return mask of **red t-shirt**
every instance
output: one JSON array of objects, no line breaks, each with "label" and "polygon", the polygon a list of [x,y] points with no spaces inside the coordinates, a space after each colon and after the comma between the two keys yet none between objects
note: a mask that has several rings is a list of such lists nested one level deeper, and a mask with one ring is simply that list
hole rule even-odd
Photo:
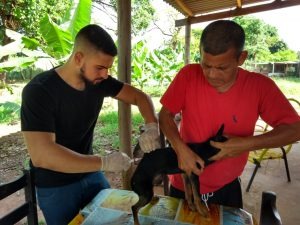
[{"label": "red t-shirt", "polygon": [[[245,136],[253,135],[256,122],[259,116],[267,123],[274,127],[280,124],[289,124],[300,120],[300,118],[283,94],[271,79],[263,75],[247,71],[239,68],[237,79],[234,85],[226,93],[220,93],[207,82],[203,74],[202,67],[198,64],[189,64],[180,70],[161,99],[162,105],[171,112],[175,114],[181,112],[180,135],[185,142],[203,142],[216,134],[222,123],[225,123],[224,135]],[[200,176],[201,181],[200,186],[201,194],[216,191],[240,176],[245,166],[248,156],[248,151],[237,157],[220,160],[206,167],[204,171]],[[180,173],[168,176],[172,185],[180,190],[184,190]]]}]

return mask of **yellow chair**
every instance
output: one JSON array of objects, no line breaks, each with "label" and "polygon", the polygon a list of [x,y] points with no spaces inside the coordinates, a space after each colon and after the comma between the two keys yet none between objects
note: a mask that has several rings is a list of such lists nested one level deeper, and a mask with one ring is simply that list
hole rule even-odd
[{"label": "yellow chair", "polygon": [[[285,167],[287,175],[288,182],[290,182],[291,181],[287,158],[287,155],[291,150],[294,143],[291,143],[291,144],[284,146],[276,148],[265,148],[260,150],[252,151],[250,153],[248,159],[248,161],[256,165],[246,188],[246,192],[248,192],[250,188],[256,174],[259,167],[261,167],[261,162],[264,160],[279,159],[283,159],[285,164]],[[256,126],[256,128],[255,132],[258,133],[263,133],[267,132],[272,129],[271,128],[261,120],[259,120]],[[300,102],[295,99],[291,98],[289,98],[290,103],[291,103],[298,113],[299,115],[300,113]]]}]

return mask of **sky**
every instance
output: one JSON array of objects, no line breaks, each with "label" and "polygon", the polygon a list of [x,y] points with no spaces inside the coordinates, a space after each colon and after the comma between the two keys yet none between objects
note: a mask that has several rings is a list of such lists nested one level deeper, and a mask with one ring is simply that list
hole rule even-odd
[{"label": "sky", "polygon": [[[279,36],[286,42],[289,48],[295,51],[300,51],[300,30],[299,26],[300,16],[300,6],[291,6],[293,7],[288,7],[280,9],[267,11],[259,13],[251,14],[249,15],[254,16],[275,27],[278,29]],[[153,0],[153,2],[159,2],[161,9],[170,7],[169,5],[165,4],[160,0]],[[199,27],[204,28],[209,22],[205,23],[193,24],[192,27]]]},{"label": "sky", "polygon": [[[262,12],[260,13],[250,14],[248,15],[254,16],[275,27],[278,29],[279,36],[286,42],[289,48],[295,51],[300,51],[300,30],[299,26],[300,16],[300,6],[293,6],[290,7]],[[157,15],[160,19],[158,23],[161,28],[165,31],[169,30],[166,27],[173,25],[175,23],[174,19],[169,17],[168,11],[175,11],[173,7],[161,0],[152,0],[152,4],[156,9],[158,5],[160,10],[156,10]],[[162,35],[161,31],[155,27],[152,26],[149,32],[148,32],[140,38],[145,38],[149,44],[150,48],[156,48],[161,45],[163,40],[166,36]],[[114,24],[113,30],[117,30],[116,23],[111,21],[109,16],[105,15],[102,12],[98,11],[94,14],[99,16],[95,19],[100,23],[98,24],[103,24],[105,29],[108,29],[108,32],[113,36],[115,36],[113,32],[108,28],[113,26],[110,24]],[[203,29],[209,22],[204,23],[194,24],[193,23],[192,27],[199,27]],[[179,19],[184,18],[181,13]]]},{"label": "sky", "polygon": [[300,30],[299,26],[300,18],[300,6],[291,6],[293,7],[289,7],[277,10],[265,11],[267,12],[252,14],[252,15],[260,19],[261,19],[267,23],[274,26],[278,29],[279,36],[286,42],[289,48],[296,51],[300,51]]}]

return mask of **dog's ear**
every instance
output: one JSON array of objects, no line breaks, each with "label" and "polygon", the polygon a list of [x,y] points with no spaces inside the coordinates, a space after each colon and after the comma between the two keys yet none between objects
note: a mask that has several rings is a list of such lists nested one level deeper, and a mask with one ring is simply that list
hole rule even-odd
[{"label": "dog's ear", "polygon": [[228,139],[224,136],[223,137],[224,125],[225,124],[222,124],[215,137],[214,136],[214,141],[220,142],[224,142]]},{"label": "dog's ear", "polygon": [[222,124],[217,133],[216,136],[219,137],[223,135],[224,128],[224,124]]}]

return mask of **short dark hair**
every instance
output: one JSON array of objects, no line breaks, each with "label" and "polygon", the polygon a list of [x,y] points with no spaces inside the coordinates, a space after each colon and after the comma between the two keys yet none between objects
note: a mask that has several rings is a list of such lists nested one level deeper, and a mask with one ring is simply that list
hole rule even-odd
[{"label": "short dark hair", "polygon": [[202,50],[209,54],[216,55],[224,53],[231,48],[235,48],[237,51],[238,57],[243,50],[245,42],[245,34],[244,30],[240,25],[233,21],[229,20],[218,20],[209,24],[203,31],[200,42],[200,50]]},{"label": "short dark hair", "polygon": [[82,39],[90,44],[94,47],[97,49],[95,50],[101,51],[107,54],[112,56],[116,56],[117,54],[117,48],[112,38],[104,29],[97,25],[93,24],[89,24],[81,29],[77,34],[75,38],[75,44],[79,42]]}]

